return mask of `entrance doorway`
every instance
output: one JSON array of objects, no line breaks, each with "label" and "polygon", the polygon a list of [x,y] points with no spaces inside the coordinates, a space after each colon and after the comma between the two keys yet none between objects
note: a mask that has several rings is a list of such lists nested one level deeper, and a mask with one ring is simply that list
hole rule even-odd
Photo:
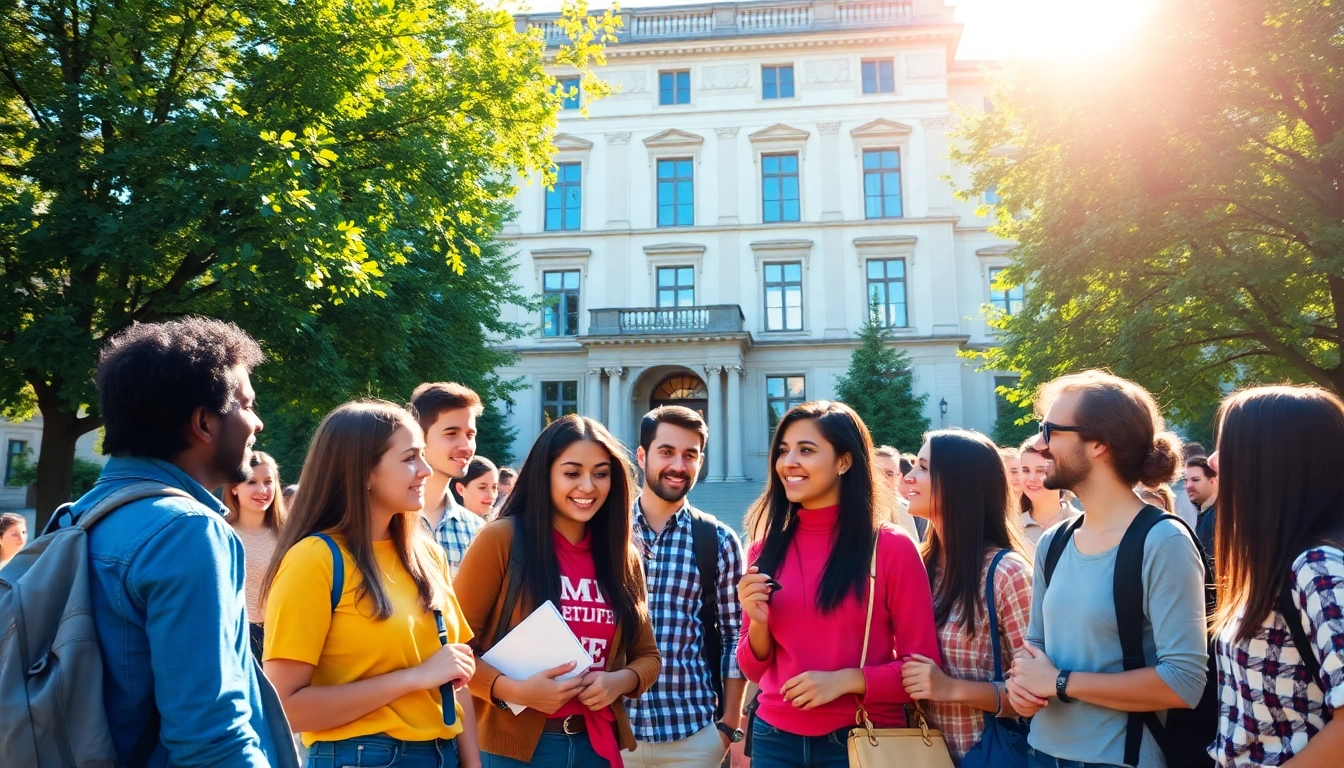
[{"label": "entrance doorway", "polygon": [[[708,410],[709,400],[706,386],[703,380],[691,373],[675,373],[664,378],[653,390],[650,397],[650,409],[668,405],[683,406],[695,411],[708,423],[709,419]],[[705,480],[708,470],[708,461],[703,465],[697,481]]]}]

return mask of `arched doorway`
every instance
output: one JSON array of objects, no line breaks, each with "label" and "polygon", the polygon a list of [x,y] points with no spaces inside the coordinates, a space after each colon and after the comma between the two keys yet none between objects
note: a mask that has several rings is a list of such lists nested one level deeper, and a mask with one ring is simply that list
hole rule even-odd
[{"label": "arched doorway", "polygon": [[653,390],[650,397],[650,409],[666,405],[677,405],[686,407],[696,411],[708,421],[708,396],[705,382],[694,374],[682,372],[670,375],[664,378]]}]

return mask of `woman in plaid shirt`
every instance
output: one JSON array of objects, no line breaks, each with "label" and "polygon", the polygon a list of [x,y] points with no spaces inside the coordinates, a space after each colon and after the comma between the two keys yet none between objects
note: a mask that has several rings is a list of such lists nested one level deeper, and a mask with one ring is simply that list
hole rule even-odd
[{"label": "woman in plaid shirt", "polygon": [[994,442],[979,433],[962,430],[944,430],[930,433],[918,456],[917,464],[904,480],[911,514],[931,520],[931,528],[922,553],[933,592],[936,623],[945,669],[925,657],[915,656],[902,667],[904,685],[913,699],[930,701],[930,715],[943,733],[953,758],[957,763],[979,741],[986,711],[1007,718],[1015,715],[1001,682],[993,682],[995,672],[984,586],[989,566],[998,553],[1008,550],[994,571],[995,607],[999,625],[1003,671],[1011,666],[1013,653],[1024,645],[1031,602],[1031,567],[1027,559],[1025,539],[1010,519],[1016,512],[1009,489],[1009,482]]}]

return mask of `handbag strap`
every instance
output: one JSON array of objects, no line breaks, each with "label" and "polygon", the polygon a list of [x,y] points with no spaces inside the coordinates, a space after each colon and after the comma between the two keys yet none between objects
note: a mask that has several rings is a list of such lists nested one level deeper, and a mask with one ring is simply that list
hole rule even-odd
[{"label": "handbag strap", "polygon": [[995,586],[994,582],[995,572],[1000,562],[1010,550],[1004,549],[998,552],[992,561],[987,573],[985,587],[986,607],[989,620],[989,628],[992,640],[994,667],[993,682],[1003,682],[1004,678],[1002,667],[1002,650],[995,598]]},{"label": "handbag strap", "polygon": [[870,563],[866,618],[864,626],[864,636],[859,666],[860,670],[865,665],[869,646],[876,588],[877,552],[877,538],[875,537]]}]

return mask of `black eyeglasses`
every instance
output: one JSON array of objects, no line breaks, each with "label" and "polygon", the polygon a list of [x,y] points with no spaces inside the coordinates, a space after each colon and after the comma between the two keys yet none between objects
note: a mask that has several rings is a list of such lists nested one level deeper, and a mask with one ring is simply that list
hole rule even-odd
[{"label": "black eyeglasses", "polygon": [[1039,426],[1039,432],[1044,443],[1048,446],[1051,439],[1052,432],[1064,432],[1081,433],[1083,428],[1076,426],[1067,426],[1054,424],[1046,421],[1042,421]]}]

